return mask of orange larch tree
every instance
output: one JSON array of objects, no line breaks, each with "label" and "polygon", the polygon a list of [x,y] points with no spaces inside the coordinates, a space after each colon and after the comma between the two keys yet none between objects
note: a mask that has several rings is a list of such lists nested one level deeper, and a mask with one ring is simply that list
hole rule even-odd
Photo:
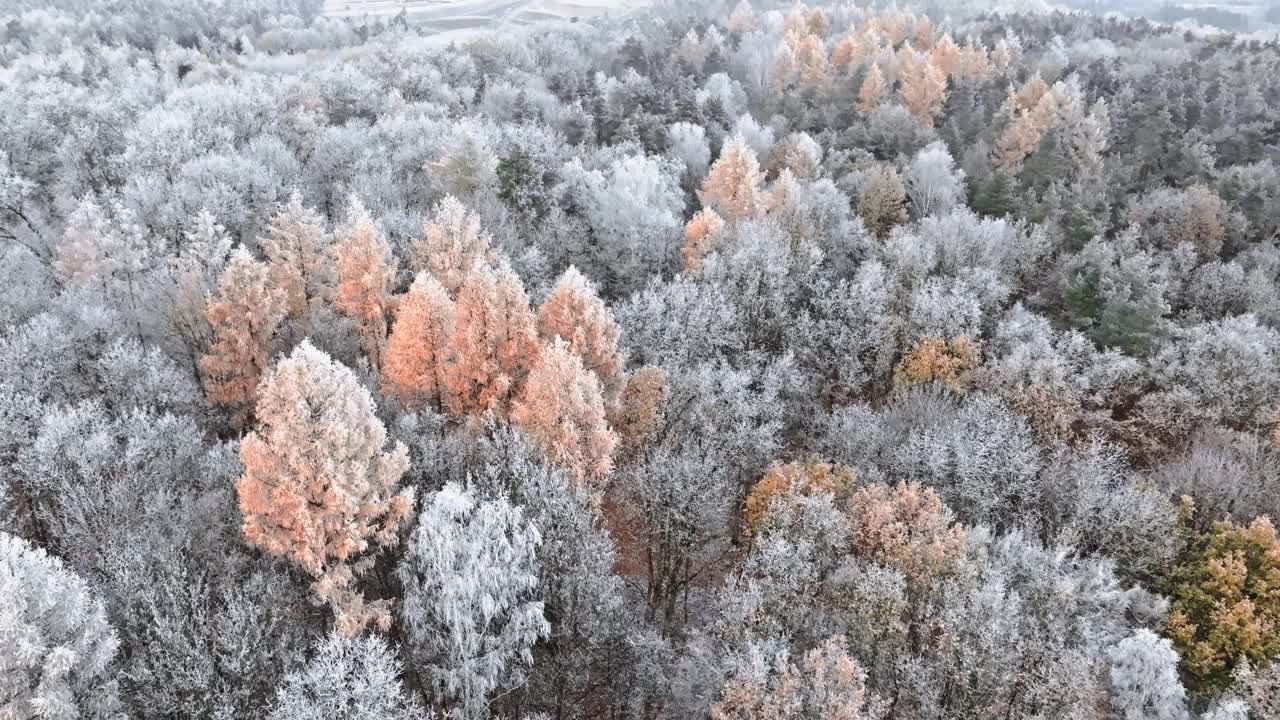
[{"label": "orange larch tree", "polygon": [[738,135],[726,143],[720,155],[712,166],[702,185],[702,201],[712,206],[725,218],[731,221],[753,217],[763,210],[763,196],[760,187],[763,177],[758,158],[742,136]]},{"label": "orange larch tree", "polygon": [[421,235],[410,247],[410,264],[414,272],[430,272],[452,296],[456,296],[476,263],[486,263],[493,260],[489,233],[482,231],[478,214],[468,211],[460,201],[450,195],[437,204],[432,219],[425,224]]},{"label": "orange larch tree", "polygon": [[933,127],[934,118],[941,112],[946,95],[947,85],[947,75],[926,56],[918,56],[905,50],[908,55],[903,63],[899,96],[905,106],[923,127]]},{"label": "orange larch tree", "polygon": [[504,412],[517,386],[536,362],[540,347],[534,315],[522,284],[513,271],[504,265],[497,268],[477,265],[467,276],[458,293],[454,311],[454,328],[447,345],[445,407],[454,415],[473,415],[493,411]]},{"label": "orange larch tree", "polygon": [[397,263],[386,240],[361,203],[353,197],[346,228],[342,232],[335,248],[338,281],[336,304],[338,310],[356,321],[362,345],[372,369],[377,370],[382,367],[384,347],[387,341],[387,319],[392,303],[391,289],[397,272]]},{"label": "orange larch tree", "polygon": [[541,353],[512,409],[511,420],[524,430],[553,462],[567,469],[577,481],[600,491],[600,483],[611,470],[617,437],[610,429],[606,420],[605,404],[596,375],[585,368],[579,356],[565,340],[557,337]]},{"label": "orange larch tree", "polygon": [[245,473],[235,482],[247,541],[271,554],[286,557],[300,565],[314,580],[312,588],[318,600],[334,609],[338,632],[355,636],[371,621],[386,631],[392,621],[387,601],[366,601],[354,582],[373,565],[372,546],[388,547],[398,543],[397,530],[413,510],[414,490],[397,486],[410,464],[407,450],[400,442],[387,449],[387,433],[376,415],[374,401],[353,372],[304,340],[288,358],[282,359],[264,381],[255,410],[260,427],[243,438],[240,453]]},{"label": "orange larch tree", "polygon": [[445,385],[446,348],[453,331],[454,303],[442,285],[431,275],[425,272],[418,275],[406,294],[400,298],[384,357],[382,380],[383,391],[409,408],[417,408],[432,403],[442,410],[442,391]]},{"label": "orange larch tree", "polygon": [[683,266],[686,272],[694,272],[700,268],[706,256],[714,250],[724,228],[724,220],[711,208],[703,208],[690,219],[684,229],[685,243],[682,249]]},{"label": "orange larch tree", "polygon": [[565,340],[570,350],[579,356],[584,366],[598,377],[607,408],[616,406],[626,381],[623,375],[625,360],[619,348],[620,329],[608,308],[598,295],[595,286],[571,265],[561,276],[539,309],[537,320],[539,335],[549,342],[559,337]]},{"label": "orange larch tree", "polygon": [[266,236],[258,239],[269,265],[272,283],[285,292],[287,315],[293,325],[291,329],[296,335],[304,337],[310,333],[312,312],[322,303],[331,299],[333,285],[332,238],[326,230],[324,220],[314,209],[305,207],[300,193],[294,192],[272,219]]},{"label": "orange larch tree", "polygon": [[864,78],[858,93],[858,110],[864,114],[870,113],[877,109],[885,93],[886,83],[878,63],[872,63]]},{"label": "orange larch tree", "polygon": [[208,301],[206,311],[211,328],[212,340],[207,352],[200,359],[199,364],[209,402],[233,408],[236,423],[244,422],[259,381],[268,368],[272,341],[285,313],[286,294],[270,282],[268,267],[240,247],[234,251],[222,275],[216,296]]}]

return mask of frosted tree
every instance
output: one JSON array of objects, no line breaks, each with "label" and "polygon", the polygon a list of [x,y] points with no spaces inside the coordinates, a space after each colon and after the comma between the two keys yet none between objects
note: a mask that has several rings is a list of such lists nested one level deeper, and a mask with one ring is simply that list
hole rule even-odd
[{"label": "frosted tree", "polygon": [[184,241],[177,256],[171,258],[169,265],[172,298],[168,310],[170,325],[190,354],[193,365],[198,369],[198,362],[212,341],[212,330],[206,310],[207,298],[216,291],[232,250],[233,243],[230,236],[211,213],[202,209],[184,234]]},{"label": "frosted tree", "polygon": [[62,238],[55,248],[54,272],[61,282],[70,287],[85,289],[122,309],[131,321],[139,340],[143,339],[143,307],[151,289],[151,279],[159,249],[131,212],[120,206],[115,207],[116,220],[112,221],[92,199],[86,199],[72,212]]},{"label": "frosted tree", "polygon": [[879,107],[886,91],[886,83],[878,63],[872,63],[861,84],[858,94],[858,110],[865,114],[870,114]]},{"label": "frosted tree", "polygon": [[934,491],[917,483],[902,482],[892,488],[878,483],[865,486],[852,494],[846,503],[850,519],[852,547],[855,553],[898,569],[911,579],[922,580],[935,575],[960,558],[966,549],[964,529],[953,522],[951,511]]},{"label": "frosted tree", "polygon": [[458,294],[454,310],[453,332],[446,347],[447,358],[445,406],[454,415],[482,414],[487,411],[505,411],[514,393],[537,360],[540,348],[535,318],[520,280],[510,268],[504,266],[497,269],[476,267],[467,277]]},{"label": "frosted tree", "polygon": [[774,50],[771,62],[768,69],[768,84],[769,98],[775,101],[782,98],[792,88],[799,75],[799,64],[796,56],[794,43],[788,41],[792,36],[788,34]]},{"label": "frosted tree", "polygon": [[976,80],[985,80],[991,76],[991,59],[987,49],[979,43],[974,37],[970,36],[965,46],[960,52],[960,63],[956,76],[961,79]]},{"label": "frosted tree", "polygon": [[565,165],[566,176],[574,178],[595,237],[600,244],[599,273],[608,273],[625,288],[669,263],[671,246],[676,239],[685,200],[680,184],[682,168],[678,161],[636,153],[614,158],[604,170],[584,170],[576,160]]},{"label": "frosted tree", "polygon": [[512,409],[511,417],[554,462],[566,468],[578,482],[598,486],[612,468],[612,458],[617,439],[607,424],[605,404],[596,375],[585,369],[580,358],[563,339],[555,338],[541,353]]},{"label": "frosted tree", "polygon": [[802,86],[821,94],[825,94],[830,92],[833,81],[831,74],[830,61],[821,37],[812,33],[806,33],[795,46],[795,60],[798,67],[799,78]]},{"label": "frosted tree", "polygon": [[395,318],[387,344],[382,371],[382,387],[384,392],[396,398],[408,408],[416,408],[433,403],[440,410],[446,381],[446,348],[453,331],[454,304],[444,287],[430,274],[423,272],[418,274],[407,293],[399,298]]},{"label": "frosted tree", "polygon": [[427,714],[407,696],[400,679],[401,669],[395,654],[382,638],[375,636],[348,638],[335,633],[329,635],[318,644],[314,656],[301,667],[284,678],[271,705],[269,720],[426,720]]},{"label": "frosted tree", "polygon": [[913,212],[918,217],[947,212],[964,200],[964,172],[955,169],[953,159],[942,142],[935,141],[918,152],[912,160],[907,170],[905,181]]},{"label": "frosted tree", "polygon": [[1170,640],[1158,636],[1145,628],[1140,628],[1108,650],[1113,704],[1125,720],[1181,720],[1187,717],[1185,702],[1185,691],[1178,675],[1178,657]]},{"label": "frosted tree", "polygon": [[763,210],[763,194],[760,187],[763,177],[756,154],[748,145],[742,135],[737,135],[726,144],[702,184],[702,199],[730,221],[753,217]]},{"label": "frosted tree", "polygon": [[923,127],[933,127],[934,120],[941,111],[947,90],[947,79],[945,73],[926,56],[918,56],[912,53],[902,63],[900,84],[898,94],[904,105]]},{"label": "frosted tree", "polygon": [[342,231],[335,247],[336,265],[338,282],[335,303],[338,310],[352,318],[357,324],[363,348],[372,368],[382,368],[384,350],[387,340],[387,318],[392,305],[391,288],[395,281],[397,264],[383,235],[358,199],[353,196],[348,211],[347,225]]},{"label": "frosted tree", "polygon": [[896,170],[890,166],[877,166],[867,173],[857,201],[857,209],[869,233],[881,239],[885,238],[894,227],[908,220],[906,205],[907,194],[905,185]]},{"label": "frosted tree", "polygon": [[684,230],[685,242],[681,252],[685,272],[695,272],[700,268],[704,258],[716,248],[724,228],[724,220],[711,208],[704,208],[693,216],[686,225]]},{"label": "frosted tree", "polygon": [[823,156],[823,149],[808,133],[796,132],[788,135],[773,147],[768,160],[767,175],[776,178],[783,170],[789,170],[795,177],[806,180],[811,180],[818,176]]},{"label": "frosted tree", "polygon": [[527,442],[523,434],[508,424],[495,424],[480,438],[462,438],[455,435],[421,449],[423,454],[446,461],[438,473],[447,477],[470,477],[471,491],[479,498],[504,498],[513,506],[520,506],[527,521],[539,529],[540,541],[536,550],[537,598],[544,602],[544,615],[551,627],[550,637],[534,646],[534,662],[526,685],[517,692],[505,693],[490,705],[494,715],[512,716],[532,709],[573,714],[575,708],[611,700],[614,668],[625,611],[621,576],[614,574],[617,557],[609,529],[601,520],[590,490],[577,485]]},{"label": "frosted tree", "polygon": [[695,29],[690,29],[675,48],[674,58],[687,63],[696,70],[701,71],[706,58],[706,49],[701,42]]},{"label": "frosted tree", "polygon": [[756,30],[759,24],[759,20],[747,0],[742,0],[735,7],[728,19],[726,27],[732,33],[742,34]]},{"label": "frosted tree", "polygon": [[1108,136],[1111,130],[1110,114],[1105,98],[1099,98],[1089,107],[1086,115],[1083,100],[1078,100],[1069,104],[1064,110],[1062,124],[1066,142],[1065,149],[1075,168],[1083,173],[1096,174],[1101,170],[1104,161],[1103,154],[1108,145]]},{"label": "frosted tree", "polygon": [[618,437],[618,454],[629,456],[635,454],[655,438],[663,423],[668,397],[666,375],[660,367],[646,366],[636,370],[630,374],[618,406],[609,420]]},{"label": "frosted tree", "polygon": [[1146,193],[1130,204],[1127,221],[1141,228],[1143,237],[1156,246],[1175,248],[1184,243],[1191,245],[1201,257],[1207,260],[1216,259],[1220,253],[1227,235],[1229,207],[1213,190],[1199,183],[1182,190],[1159,188]]},{"label": "frosted tree", "polygon": [[944,32],[938,39],[930,50],[930,61],[948,77],[952,77],[959,74],[962,64],[962,50],[956,44],[949,33]]},{"label": "frosted tree", "polygon": [[81,718],[105,720],[125,717],[119,711],[113,662],[119,645],[103,605],[84,580],[63,565],[60,560],[8,533],[0,534],[0,646],[0,718],[70,720]]},{"label": "frosted tree", "polygon": [[479,263],[487,263],[491,258],[491,236],[481,229],[479,215],[469,212],[461,202],[452,196],[447,196],[436,205],[432,219],[425,224],[421,234],[412,244],[410,250],[410,266],[416,272],[429,272],[452,296],[456,296],[473,267]]},{"label": "frosted tree", "polygon": [[565,341],[569,350],[579,356],[584,367],[597,376],[607,407],[615,406],[626,382],[623,376],[624,358],[618,346],[620,330],[609,309],[599,297],[593,284],[571,265],[561,276],[538,310],[537,323],[540,336],[549,343],[559,336]]},{"label": "frosted tree", "polygon": [[[1200,715],[1200,720],[1249,720],[1251,706],[1241,699],[1224,697],[1215,700],[1205,712]],[[1272,708],[1264,706],[1262,710],[1256,711],[1258,717],[1267,718],[1272,717],[1265,713]]]},{"label": "frosted tree", "polygon": [[1247,660],[1236,667],[1232,675],[1234,680],[1229,692],[1243,699],[1234,703],[1248,703],[1239,715],[1226,715],[1212,720],[1245,720],[1251,707],[1260,718],[1275,718],[1280,711],[1280,664],[1273,662],[1268,665],[1255,668]]},{"label": "frosted tree", "polygon": [[376,415],[373,400],[354,373],[305,341],[288,357],[280,361],[263,383],[256,406],[259,427],[243,439],[240,452],[245,471],[236,483],[246,540],[267,552],[292,559],[315,579],[312,588],[318,600],[334,608],[338,631],[352,636],[372,621],[384,629],[391,624],[387,601],[366,602],[354,581],[373,565],[373,548],[396,545],[398,528],[413,508],[414,489],[397,487],[409,465],[408,452],[402,444],[386,450],[387,434]]},{"label": "frosted tree", "polygon": [[206,394],[211,402],[231,407],[242,421],[247,415],[259,382],[268,367],[273,339],[285,312],[286,299],[284,291],[271,285],[268,267],[250,256],[247,250],[240,246],[233,254],[221,278],[217,295],[208,301],[207,312],[212,331],[212,342],[199,364],[204,376]]},{"label": "frosted tree", "polygon": [[1012,175],[1020,171],[1026,158],[1038,148],[1045,134],[1057,124],[1060,110],[1058,93],[1047,86],[1037,75],[1030,80],[1016,93],[1011,92],[1001,112],[1008,120],[1005,130],[997,139],[995,145],[995,159],[998,167]]},{"label": "frosted tree", "polygon": [[521,686],[532,663],[532,646],[551,631],[543,613],[543,603],[535,600],[538,583],[534,553],[540,541],[538,530],[504,499],[482,500],[451,482],[426,500],[397,572],[405,590],[400,615],[407,638],[407,651],[441,707],[450,709],[450,716],[470,720],[488,717],[487,707],[491,694]]},{"label": "frosted tree", "polygon": [[258,239],[269,265],[271,282],[285,293],[285,305],[292,332],[302,338],[310,333],[313,313],[331,297],[333,284],[332,239],[326,230],[323,218],[313,209],[304,206],[301,193],[295,191],[272,218],[266,236]]},{"label": "frosted tree", "polygon": [[685,164],[685,177],[696,183],[701,182],[709,167],[710,161],[710,149],[704,129],[701,125],[687,122],[676,122],[667,127],[667,153]]},{"label": "frosted tree", "polygon": [[849,655],[845,638],[837,634],[804,655],[800,665],[789,662],[786,653],[778,653],[772,664],[767,663],[760,648],[752,647],[742,665],[723,685],[719,701],[710,710],[710,720],[806,720],[814,717],[829,720],[868,720],[879,716],[878,704],[866,687],[866,673],[856,660]]},{"label": "frosted tree", "polygon": [[474,120],[468,119],[454,126],[445,150],[437,159],[426,164],[425,168],[447,194],[467,197],[481,193],[493,187],[497,178],[498,159],[488,144],[485,128]]},{"label": "frosted tree", "polygon": [[820,462],[772,464],[766,473],[752,488],[743,505],[743,519],[748,529],[753,532],[760,528],[762,522],[779,499],[826,494],[835,499],[843,499],[847,497],[856,479],[856,474],[847,467]]}]

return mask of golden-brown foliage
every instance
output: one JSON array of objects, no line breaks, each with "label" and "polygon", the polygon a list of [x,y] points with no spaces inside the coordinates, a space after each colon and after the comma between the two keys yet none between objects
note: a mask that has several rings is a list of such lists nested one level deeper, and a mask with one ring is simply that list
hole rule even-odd
[{"label": "golden-brown foliage", "polygon": [[1211,531],[1192,539],[1191,546],[1173,572],[1169,593],[1172,599],[1167,632],[1180,651],[1184,671],[1203,688],[1223,688],[1230,682],[1231,671],[1242,658],[1259,667],[1280,656],[1280,538],[1269,517],[1259,517],[1246,526],[1225,522],[1217,522]]},{"label": "golden-brown foliage", "polygon": [[808,496],[826,493],[837,499],[844,498],[856,480],[856,473],[848,467],[824,462],[774,464],[768,469],[763,478],[754,485],[744,504],[744,522],[749,531],[754,532],[764,518],[774,500],[779,496],[793,494]]},{"label": "golden-brown foliage", "polygon": [[890,166],[884,165],[875,167],[868,172],[857,201],[857,209],[868,231],[877,238],[886,238],[894,226],[907,222],[908,216],[906,206],[907,193],[905,185],[896,170]]},{"label": "golden-brown foliage", "polygon": [[964,391],[971,385],[973,371],[981,359],[976,346],[967,336],[959,336],[948,340],[937,337],[925,337],[904,357],[895,370],[894,377],[895,386],[903,390],[914,385],[931,382],[939,382],[955,390]]},{"label": "golden-brown foliage", "polygon": [[900,570],[910,579],[920,580],[935,576],[961,557],[965,549],[965,535],[963,527],[953,522],[951,512],[933,490],[913,482],[902,482],[893,487],[878,483],[866,486],[853,493],[848,499],[847,506],[852,528],[852,545],[855,553]]},{"label": "golden-brown foliage", "polygon": [[668,396],[668,390],[665,372],[660,367],[646,366],[633,371],[628,379],[620,401],[610,420],[619,440],[619,455],[623,457],[633,456],[655,439],[663,424]]}]

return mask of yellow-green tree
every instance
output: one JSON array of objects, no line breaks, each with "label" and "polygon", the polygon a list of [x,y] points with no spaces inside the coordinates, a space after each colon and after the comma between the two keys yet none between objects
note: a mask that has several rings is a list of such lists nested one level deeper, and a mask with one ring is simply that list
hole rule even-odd
[{"label": "yellow-green tree", "polygon": [[1219,689],[1230,683],[1232,670],[1243,658],[1257,667],[1280,655],[1280,539],[1271,520],[1264,516],[1256,519],[1246,526],[1223,521],[1216,523],[1210,531],[1192,538],[1182,560],[1174,570],[1169,593],[1172,599],[1168,630],[1181,655],[1185,672],[1202,688]]}]

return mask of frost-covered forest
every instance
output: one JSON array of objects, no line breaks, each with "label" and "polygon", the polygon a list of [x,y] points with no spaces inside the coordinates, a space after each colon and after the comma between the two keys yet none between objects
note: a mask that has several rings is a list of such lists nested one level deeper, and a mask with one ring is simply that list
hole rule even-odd
[{"label": "frost-covered forest", "polygon": [[1280,710],[1280,360],[1280,44],[1197,28],[1078,13],[992,14],[767,0],[675,2],[629,14],[528,23],[443,42],[403,15],[325,16],[321,0],[7,0],[0,20],[0,719],[419,720],[1276,720]]}]

